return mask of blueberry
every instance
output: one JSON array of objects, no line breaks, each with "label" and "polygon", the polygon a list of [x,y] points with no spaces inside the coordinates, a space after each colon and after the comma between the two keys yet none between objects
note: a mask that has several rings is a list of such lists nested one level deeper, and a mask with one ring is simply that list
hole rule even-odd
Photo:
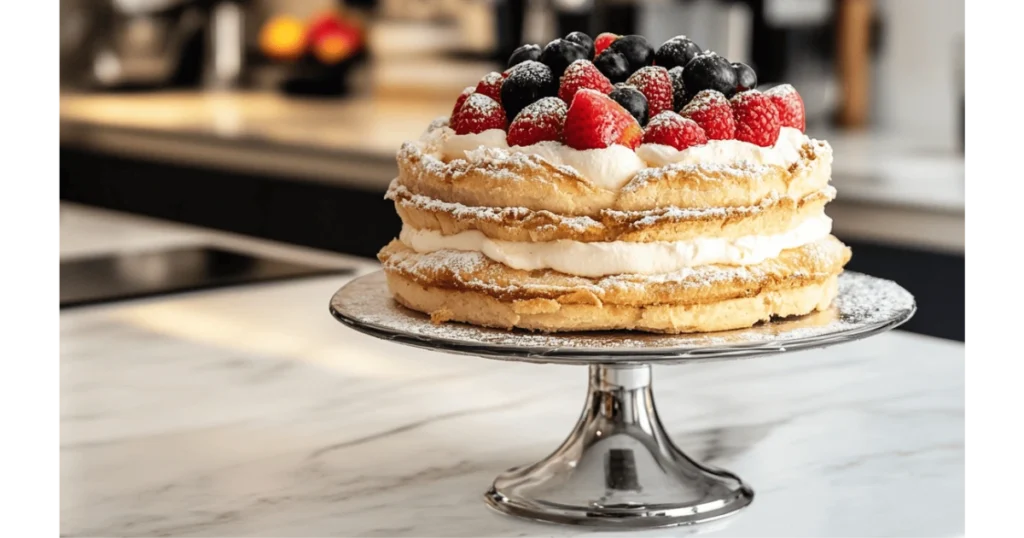
[{"label": "blueberry", "polygon": [[595,49],[593,40],[590,36],[583,32],[575,31],[567,35],[564,39],[571,42],[576,43],[582,46],[587,50],[587,54],[586,58],[590,59],[594,57]]},{"label": "blueberry", "polygon": [[558,87],[557,80],[549,67],[537,61],[529,60],[514,67],[503,83],[501,89],[501,100],[507,118],[514,118],[525,107],[543,97],[556,96]]},{"label": "blueberry", "polygon": [[655,54],[655,61],[656,65],[662,66],[667,69],[671,69],[677,66],[685,66],[688,62],[701,53],[701,49],[695,43],[685,36],[677,36],[668,40],[659,47]]},{"label": "blueberry", "polygon": [[676,66],[669,70],[669,75],[672,82],[673,92],[673,102],[674,110],[678,112],[683,108],[688,101],[687,101],[685,89],[685,83],[683,79],[683,75],[684,67],[680,66]]},{"label": "blueberry", "polygon": [[535,61],[539,59],[542,53],[542,50],[540,46],[535,44],[526,44],[515,49],[509,58],[507,67],[511,67],[526,61],[533,60]]},{"label": "blueberry", "polygon": [[638,89],[631,85],[619,83],[615,87],[609,96],[624,108],[642,125],[646,125],[648,118],[648,103],[646,97]]},{"label": "blueberry", "polygon": [[754,89],[757,85],[757,77],[755,71],[748,65],[739,62],[735,62],[731,64],[735,72],[737,80],[736,87],[736,91],[739,92]]},{"label": "blueberry", "polygon": [[550,68],[553,75],[556,80],[560,78],[568,66],[575,61],[581,59],[589,59],[586,48],[579,44],[559,38],[552,41],[545,46],[539,60]]},{"label": "blueberry", "polygon": [[735,70],[725,58],[713,52],[705,52],[693,58],[685,67],[683,71],[683,80],[686,88],[687,100],[691,99],[695,94],[703,90],[708,89],[719,91],[729,98],[736,93],[737,78]]},{"label": "blueberry", "polygon": [[603,74],[612,82],[623,82],[629,77],[632,72],[628,61],[623,54],[606,49],[594,60],[594,64],[602,74]]},{"label": "blueberry", "polygon": [[623,54],[629,63],[631,72],[635,71],[645,66],[651,65],[654,60],[654,52],[653,48],[643,36],[637,35],[626,35],[615,40],[607,49]]}]

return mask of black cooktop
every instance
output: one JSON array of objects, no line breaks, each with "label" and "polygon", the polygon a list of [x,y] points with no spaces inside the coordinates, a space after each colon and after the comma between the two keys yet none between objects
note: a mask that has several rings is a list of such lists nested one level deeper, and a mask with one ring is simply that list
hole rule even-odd
[{"label": "black cooktop", "polygon": [[246,253],[207,246],[194,246],[139,253],[114,254],[62,261],[60,265],[60,307],[65,308],[246,284],[325,275],[353,273],[353,269],[309,265],[287,260],[256,256]]}]

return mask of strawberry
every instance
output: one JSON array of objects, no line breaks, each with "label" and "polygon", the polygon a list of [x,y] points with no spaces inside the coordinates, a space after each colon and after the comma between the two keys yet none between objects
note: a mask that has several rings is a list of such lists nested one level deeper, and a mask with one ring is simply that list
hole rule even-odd
[{"label": "strawberry", "polygon": [[498,102],[483,94],[473,93],[467,97],[459,110],[452,116],[450,124],[456,134],[462,135],[481,132],[491,129],[506,129],[506,119],[505,112]]},{"label": "strawberry", "polygon": [[573,97],[578,90],[586,88],[595,90],[605,94],[610,94],[613,88],[611,82],[588,60],[577,60],[569,65],[562,77],[557,96],[567,104],[572,102]]},{"label": "strawberry", "polygon": [[527,146],[543,141],[561,141],[568,106],[561,99],[554,97],[545,97],[529,105],[518,114],[509,126],[507,138],[507,143],[511,146]]},{"label": "strawberry", "polygon": [[475,88],[471,86],[465,88],[460,94],[457,99],[451,114],[450,115],[452,118],[456,114],[465,102],[468,97],[475,92]]},{"label": "strawberry", "polygon": [[643,134],[640,125],[633,116],[620,105],[606,95],[594,90],[583,89],[576,93],[568,109],[564,127],[564,137],[566,145],[579,150],[605,148],[615,144],[619,144],[634,149],[639,145]]},{"label": "strawberry", "polygon": [[715,90],[706,89],[698,92],[688,104],[682,109],[681,114],[697,123],[704,131],[709,140],[721,140],[734,138],[735,132],[735,122],[732,109],[728,101],[723,94]]},{"label": "strawberry", "polygon": [[613,42],[621,36],[613,33],[605,32],[598,35],[594,42],[595,54],[595,58],[603,52]]},{"label": "strawberry", "polygon": [[648,102],[649,116],[652,118],[665,110],[674,110],[673,103],[673,83],[668,71],[662,66],[646,66],[639,69],[629,77],[626,83],[635,87],[645,96]]},{"label": "strawberry", "polygon": [[788,84],[783,84],[774,87],[765,92],[765,93],[773,102],[778,112],[781,125],[798,129],[803,133],[806,127],[805,112],[804,104],[801,97],[792,85]]},{"label": "strawberry", "polygon": [[695,122],[689,118],[685,118],[672,111],[668,110],[661,113],[649,121],[644,133],[643,144],[660,144],[670,146],[680,150],[693,146],[702,145],[708,141],[703,129]]},{"label": "strawberry", "polygon": [[736,124],[735,139],[748,142],[764,147],[773,146],[778,139],[781,126],[778,112],[771,98],[757,90],[749,90],[737,94],[730,100]]},{"label": "strawberry", "polygon": [[474,91],[487,96],[500,103],[501,101],[501,88],[504,78],[501,73],[495,72],[490,72],[480,79]]}]

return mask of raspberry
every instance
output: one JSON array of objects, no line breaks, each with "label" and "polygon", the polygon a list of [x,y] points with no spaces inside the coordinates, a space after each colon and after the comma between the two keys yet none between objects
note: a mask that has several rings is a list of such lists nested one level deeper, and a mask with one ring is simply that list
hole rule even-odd
[{"label": "raspberry", "polygon": [[660,144],[670,146],[680,150],[693,146],[702,145],[708,141],[703,129],[694,121],[671,111],[664,111],[652,119],[646,127],[643,138],[643,144]]},{"label": "raspberry", "polygon": [[507,138],[507,143],[511,146],[527,146],[543,141],[558,141],[562,139],[563,128],[568,107],[561,99],[553,97],[545,97],[529,105],[518,114],[509,126]]},{"label": "raspberry", "polygon": [[773,146],[778,139],[781,126],[778,112],[771,98],[756,90],[749,90],[737,94],[730,100],[736,124],[735,139],[752,143],[764,147]]},{"label": "raspberry", "polygon": [[460,94],[457,99],[450,115],[452,118],[456,114],[465,102],[468,97],[475,92],[475,88],[471,86],[465,88]]},{"label": "raspberry", "polygon": [[647,66],[639,69],[628,78],[627,83],[634,86],[643,93],[647,100],[649,117],[653,117],[665,110],[673,110],[673,85],[670,75],[664,67],[656,66]]},{"label": "raspberry", "polygon": [[598,35],[594,42],[594,55],[595,59],[599,55],[619,37],[617,34],[606,32]]},{"label": "raspberry", "polygon": [[497,72],[490,72],[480,79],[476,87],[474,92],[485,95],[500,103],[501,101],[501,88],[504,78],[502,74]]},{"label": "raspberry", "polygon": [[456,134],[462,135],[482,132],[491,129],[506,129],[506,119],[505,112],[499,103],[484,94],[472,93],[465,101],[459,110],[452,116],[450,124]]},{"label": "raspberry", "polygon": [[695,121],[704,131],[709,140],[721,140],[733,138],[735,133],[735,122],[732,109],[728,101],[722,93],[714,90],[701,90],[693,98],[681,111],[682,115]]},{"label": "raspberry", "polygon": [[572,103],[568,108],[564,128],[564,136],[566,145],[579,150],[603,148],[618,144],[634,149],[640,143],[642,136],[642,129],[630,113],[612,99],[598,91],[583,89],[576,93]]},{"label": "raspberry", "polygon": [[566,104],[571,103],[574,95],[578,90],[586,88],[595,90],[605,94],[610,94],[613,88],[611,82],[588,60],[578,60],[569,65],[561,79],[558,95]]},{"label": "raspberry", "polygon": [[784,84],[773,87],[764,93],[771,99],[778,111],[780,124],[783,126],[799,129],[803,133],[806,127],[805,112],[804,104],[801,97],[792,85],[788,84]]}]

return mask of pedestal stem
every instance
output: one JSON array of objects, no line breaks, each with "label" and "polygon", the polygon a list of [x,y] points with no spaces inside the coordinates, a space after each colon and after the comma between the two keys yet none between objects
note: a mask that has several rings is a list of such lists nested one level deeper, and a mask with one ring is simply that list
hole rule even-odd
[{"label": "pedestal stem", "polygon": [[678,525],[710,520],[730,514],[749,504],[754,493],[732,474],[700,465],[681,452],[669,439],[657,415],[652,392],[652,373],[649,365],[622,365],[598,364],[590,366],[587,401],[576,427],[559,448],[545,460],[532,465],[512,469],[498,477],[486,497],[489,504],[502,511],[539,520],[581,525],[615,526],[637,528]]}]

